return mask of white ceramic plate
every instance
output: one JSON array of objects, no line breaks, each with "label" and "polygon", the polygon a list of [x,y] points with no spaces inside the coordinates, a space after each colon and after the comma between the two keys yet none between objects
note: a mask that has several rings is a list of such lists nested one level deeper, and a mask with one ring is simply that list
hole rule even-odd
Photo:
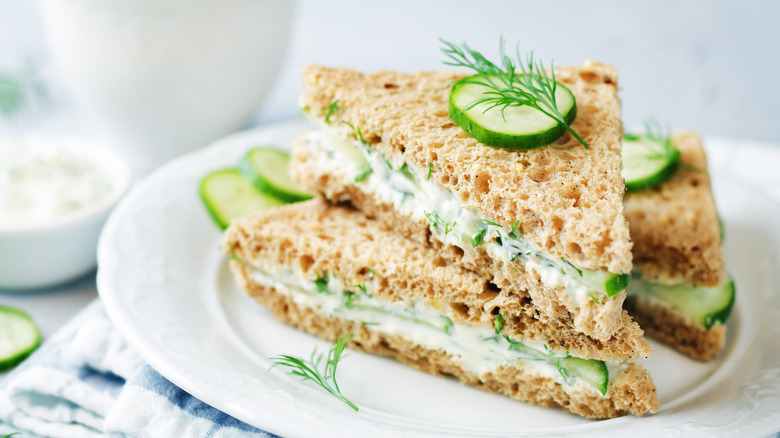
[{"label": "white ceramic plate", "polygon": [[643,418],[627,417],[604,421],[590,421],[555,410],[531,406],[413,370],[392,361],[351,351],[338,368],[341,390],[362,409],[357,413],[310,384],[300,382],[280,369],[269,370],[269,357],[284,353],[307,357],[315,346],[324,352],[328,344],[276,322],[265,310],[236,290],[219,247],[221,236],[200,202],[198,188],[201,178],[212,170],[235,166],[247,149],[260,145],[287,147],[296,133],[308,128],[305,122],[293,122],[236,134],[167,165],[136,186],[110,217],[99,244],[98,289],[109,315],[134,348],[160,373],[196,397],[252,425],[285,436],[618,436],[656,436],[765,435],[780,429],[780,353],[776,339],[780,334],[780,305],[778,301],[780,230],[780,206],[732,173],[734,143],[712,140],[708,142],[718,205],[726,226],[727,263],[738,287],[737,304],[729,324],[729,342],[720,359],[708,364],[696,363],[656,343],[652,358],[645,363],[656,383],[661,407],[659,414]]}]

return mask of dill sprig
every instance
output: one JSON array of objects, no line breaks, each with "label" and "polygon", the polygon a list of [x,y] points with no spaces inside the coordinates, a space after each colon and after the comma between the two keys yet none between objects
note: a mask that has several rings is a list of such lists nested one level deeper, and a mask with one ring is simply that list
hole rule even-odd
[{"label": "dill sprig", "polygon": [[[489,104],[485,112],[499,107],[503,115],[506,108],[513,106],[530,106],[558,122],[588,150],[589,146],[582,137],[571,128],[558,109],[555,95],[557,84],[552,62],[548,73],[541,61],[534,62],[533,52],[529,52],[524,63],[519,52],[519,44],[516,50],[516,62],[505,54],[503,36],[500,41],[500,49],[501,67],[488,60],[479,52],[472,49],[465,43],[460,46],[450,42],[440,39],[445,46],[442,51],[450,59],[443,64],[458,67],[464,67],[474,70],[480,78],[469,77],[456,81],[452,84],[478,84],[492,90],[484,93],[486,97],[476,100],[465,107],[463,111],[467,111],[480,104]],[[520,73],[516,72],[519,66]]]},{"label": "dill sprig", "polygon": [[343,352],[349,342],[353,338],[353,333],[348,334],[341,334],[337,340],[331,347],[328,353],[327,358],[323,364],[324,354],[317,355],[317,349],[315,348],[308,361],[294,356],[286,355],[281,355],[271,358],[274,363],[271,368],[278,366],[286,367],[290,369],[290,374],[300,377],[304,380],[311,380],[331,394],[339,399],[356,411],[360,409],[342,394],[337,382],[336,377],[337,367]]}]

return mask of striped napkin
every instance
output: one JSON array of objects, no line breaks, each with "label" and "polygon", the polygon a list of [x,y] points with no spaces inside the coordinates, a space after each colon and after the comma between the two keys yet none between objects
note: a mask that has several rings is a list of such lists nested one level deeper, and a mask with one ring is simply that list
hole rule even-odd
[{"label": "striped napkin", "polygon": [[245,437],[250,438],[275,436],[240,421],[198,400],[167,380],[146,364],[126,342],[109,320],[101,303],[97,299],[13,371],[0,384],[0,436],[14,432],[21,432],[20,437],[86,438],[97,437]]}]

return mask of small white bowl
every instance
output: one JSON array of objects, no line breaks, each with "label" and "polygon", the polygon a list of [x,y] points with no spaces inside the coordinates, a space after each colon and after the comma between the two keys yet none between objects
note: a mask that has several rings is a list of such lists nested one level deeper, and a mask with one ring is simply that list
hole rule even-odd
[{"label": "small white bowl", "polygon": [[111,192],[95,203],[78,210],[42,223],[0,227],[0,290],[19,290],[50,287],[78,278],[95,268],[97,242],[103,226],[111,210],[127,190],[131,181],[131,174],[128,166],[120,156],[106,147],[81,139],[63,136],[36,136],[25,139],[29,141],[52,143],[95,165],[111,185]]}]

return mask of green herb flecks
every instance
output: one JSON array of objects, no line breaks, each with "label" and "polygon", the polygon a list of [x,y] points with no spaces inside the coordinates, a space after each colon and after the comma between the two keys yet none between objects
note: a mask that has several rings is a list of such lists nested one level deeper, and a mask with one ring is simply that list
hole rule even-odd
[{"label": "green herb flecks", "polygon": [[316,347],[308,361],[294,356],[286,355],[281,355],[271,358],[274,363],[271,368],[278,366],[286,367],[290,369],[290,374],[300,377],[305,381],[309,380],[317,384],[328,392],[342,401],[356,411],[360,410],[357,406],[346,398],[342,393],[338,385],[336,378],[337,367],[341,358],[343,352],[349,342],[353,338],[353,333],[340,335],[335,344],[333,344],[328,353],[327,358],[323,363],[324,355],[322,354],[317,355]]},{"label": "green herb flecks", "polygon": [[583,275],[583,271],[580,269],[576,268],[573,264],[561,257],[561,260],[567,265],[576,271],[579,275],[581,278]]},{"label": "green herb flecks", "polygon": [[454,228],[457,222],[449,223],[443,220],[436,211],[428,212],[424,212],[425,216],[428,220],[436,229],[438,231],[440,227],[444,227],[444,235],[449,234]]},{"label": "green herb flecks", "polygon": [[498,335],[502,331],[504,323],[504,319],[502,315],[500,314],[501,313],[497,314],[494,320],[494,324],[495,332]]},{"label": "green herb flecks", "polygon": [[329,277],[327,273],[319,275],[318,275],[314,282],[315,285],[318,293],[322,293],[327,292],[328,288]]},{"label": "green herb flecks", "polygon": [[355,182],[361,182],[365,180],[372,172],[373,174],[373,169],[369,167],[368,169],[364,171],[357,175],[354,179]]},{"label": "green herb flecks", "polygon": [[334,115],[338,116],[340,112],[339,102],[337,98],[330,104],[324,108],[325,112],[325,116],[324,120],[326,124],[331,124],[330,117]]},{"label": "green herb flecks", "polygon": [[354,305],[355,301],[360,297],[355,293],[346,291],[345,294],[346,298],[344,306],[348,309],[352,309]]},{"label": "green herb flecks", "polygon": [[511,234],[514,234],[518,236],[518,238],[522,236],[516,233],[518,229],[520,224],[520,220],[517,220],[512,222],[512,227]]},{"label": "green herb flecks", "polygon": [[428,163],[427,178],[425,179],[430,180],[432,174],[433,168],[433,163]]},{"label": "green herb flecks", "polygon": [[363,146],[368,146],[368,143],[365,141],[363,133],[360,127],[359,126],[355,126],[348,122],[344,121],[342,121],[342,123],[350,127],[358,140]]},{"label": "green herb flecks", "polygon": [[476,233],[472,238],[472,247],[476,247],[481,244],[484,240],[484,238],[487,233],[487,228],[485,228]]},{"label": "green herb flecks", "polygon": [[[503,117],[505,109],[511,106],[528,106],[541,112],[559,123],[587,149],[588,145],[583,138],[572,129],[558,110],[555,95],[557,84],[552,63],[548,73],[541,62],[534,62],[533,52],[529,53],[524,63],[519,52],[519,45],[516,51],[517,62],[505,54],[503,37],[500,41],[500,55],[502,66],[498,66],[484,57],[481,53],[468,47],[465,43],[460,46],[444,40],[440,40],[445,46],[442,50],[449,60],[443,64],[472,69],[479,75],[480,79],[466,78],[455,81],[452,85],[467,83],[479,85],[492,89],[484,98],[476,100],[462,110],[466,111],[480,104],[488,104],[487,110],[500,107]],[[519,66],[520,74],[516,71]]]}]

